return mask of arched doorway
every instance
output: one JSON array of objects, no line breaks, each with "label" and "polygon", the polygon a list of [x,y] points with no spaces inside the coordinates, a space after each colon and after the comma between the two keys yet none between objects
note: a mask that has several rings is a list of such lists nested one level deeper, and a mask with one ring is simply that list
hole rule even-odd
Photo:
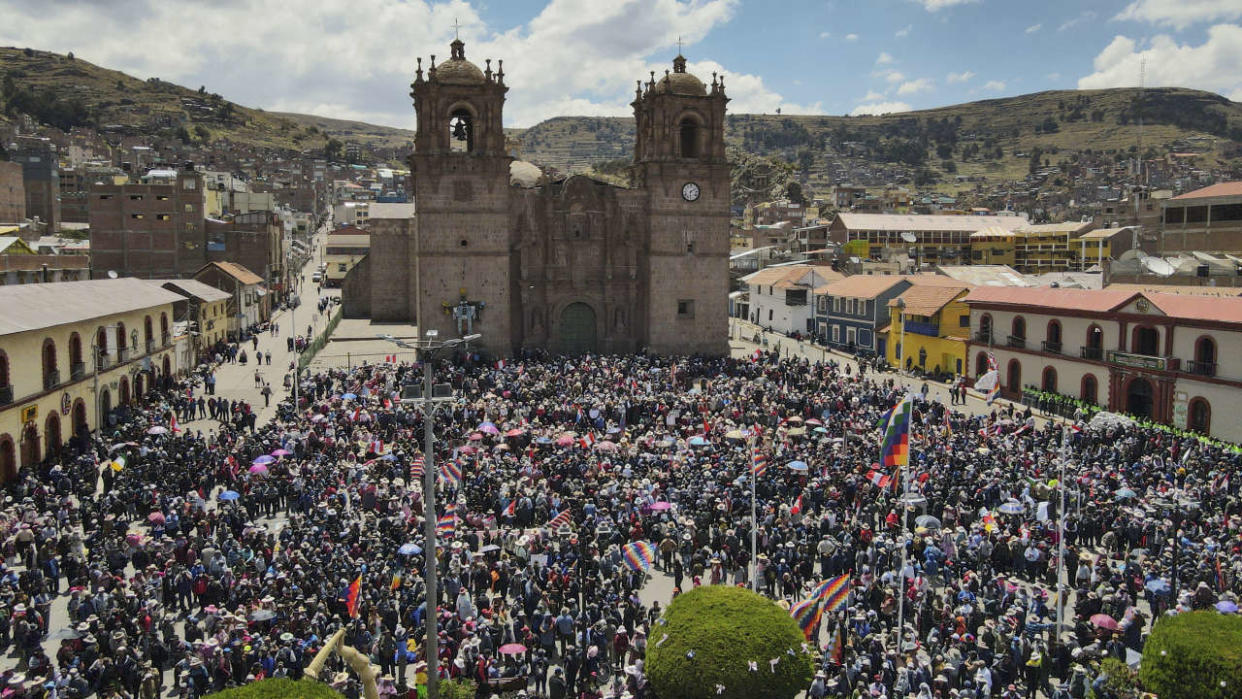
[{"label": "arched doorway", "polygon": [[171,362],[168,354],[163,357],[162,363],[163,375],[165,377],[171,377],[172,374],[171,369]]},{"label": "arched doorway", "polygon": [[76,436],[86,436],[89,432],[89,426],[85,403],[81,398],[75,401],[72,410],[72,419],[73,431]]},{"label": "arched doorway", "polygon": [[1196,397],[1190,401],[1188,412],[1188,428],[1202,434],[1210,434],[1211,412],[1211,408],[1209,403],[1204,399],[1200,397]]},{"label": "arched doorway", "polygon": [[975,373],[976,377],[980,377],[987,373],[988,369],[987,355],[983,351],[976,354]]},{"label": "arched doorway", "polygon": [[134,397],[136,401],[141,399],[144,394],[145,384],[143,372],[135,375],[133,387]]},{"label": "arched doorway", "polygon": [[1091,373],[1083,376],[1081,383],[1081,391],[1080,396],[1083,401],[1093,405],[1097,403],[1098,386],[1096,378]]},{"label": "arched doorway", "polygon": [[1011,359],[1008,365],[1007,376],[1007,382],[1004,388],[1007,393],[1011,395],[1021,395],[1022,391],[1021,374],[1021,365],[1018,359]]},{"label": "arched doorway", "polygon": [[1149,418],[1152,414],[1154,392],[1151,383],[1143,378],[1135,378],[1128,384],[1127,393],[1126,412],[1138,417]]},{"label": "arched doorway", "polygon": [[29,422],[22,429],[21,448],[21,464],[22,468],[32,468],[37,465],[40,459],[40,443],[37,426],[34,422]]},{"label": "arched doorway", "polygon": [[1049,366],[1044,368],[1042,378],[1041,390],[1050,393],[1057,393],[1057,373],[1054,367]]},{"label": "arched doorway", "polygon": [[595,351],[597,346],[596,323],[596,313],[587,303],[577,302],[569,305],[561,312],[559,325],[558,340],[560,352],[564,354],[576,355]]},{"label": "arched doorway", "polygon": [[45,421],[44,440],[44,454],[49,458],[59,455],[62,443],[59,414],[53,411],[49,413]]},{"label": "arched doorway", "polygon": [[98,398],[99,419],[100,423],[95,428],[102,430],[103,426],[107,424],[108,416],[112,408],[110,391],[107,389],[103,389]]},{"label": "arched doorway", "polygon": [[123,405],[130,403],[130,387],[128,377],[122,376],[119,380],[118,392],[119,394],[119,404]]},{"label": "arched doorway", "polygon": [[16,452],[12,438],[8,434],[0,435],[0,482],[8,482],[16,478],[17,474],[17,465]]}]

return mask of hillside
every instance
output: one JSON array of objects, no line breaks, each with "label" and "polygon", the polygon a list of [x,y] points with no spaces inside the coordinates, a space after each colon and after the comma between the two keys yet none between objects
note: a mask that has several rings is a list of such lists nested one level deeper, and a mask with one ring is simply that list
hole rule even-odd
[{"label": "hillside", "polygon": [[[810,185],[866,179],[867,162],[876,170],[925,169],[941,179],[940,188],[950,190],[973,187],[972,181],[1006,181],[1022,179],[1030,170],[1031,155],[1037,149],[1053,163],[1078,155],[1128,157],[1140,138],[1137,117],[1140,93],[1136,88],[1084,91],[1051,91],[898,114],[862,117],[730,114],[725,130],[728,144],[752,154],[781,158],[806,171]],[[1215,94],[1187,89],[1165,88],[1144,91],[1142,140],[1147,157],[1161,157],[1174,150],[1200,153],[1196,164],[1205,168],[1236,165],[1242,155],[1242,105]],[[564,171],[581,170],[605,160],[630,157],[633,139],[633,119],[625,117],[555,117],[521,132],[522,158]]]},{"label": "hillside", "polygon": [[397,147],[412,140],[412,131],[306,115],[271,113],[238,105],[202,88],[194,90],[155,78],[143,80],[84,61],[55,53],[0,46],[0,107],[0,121],[10,120],[22,113],[31,115],[38,122],[66,130],[76,127],[93,127],[105,133],[198,142],[222,139],[247,146],[293,151],[322,150],[330,137],[379,149]]}]

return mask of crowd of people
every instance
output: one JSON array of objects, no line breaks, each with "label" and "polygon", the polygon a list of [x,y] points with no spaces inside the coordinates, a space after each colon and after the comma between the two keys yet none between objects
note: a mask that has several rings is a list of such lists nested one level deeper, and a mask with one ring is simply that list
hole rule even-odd
[{"label": "crowd of people", "polygon": [[[749,359],[632,356],[518,357],[496,366],[460,356],[435,367],[458,399],[437,409],[434,455],[423,455],[422,408],[400,403],[401,385],[422,382],[422,367],[411,363],[368,365],[304,375],[299,407],[285,400],[275,420],[257,426],[235,400],[207,414],[194,385],[167,385],[76,457],[55,459],[9,483],[1,517],[5,559],[0,572],[0,642],[12,657],[0,683],[17,697],[196,697],[266,677],[302,677],[311,658],[336,631],[380,668],[382,695],[412,698],[425,679],[425,615],[437,615],[440,676],[478,686],[478,696],[653,698],[643,665],[648,633],[673,595],[698,585],[750,585],[789,606],[825,578],[849,575],[849,597],[810,631],[818,654],[809,697],[1085,697],[1104,658],[1132,658],[1158,616],[1190,609],[1228,609],[1242,589],[1242,522],[1236,454],[1186,438],[1118,422],[1095,426],[1042,425],[1008,404],[974,416],[916,395],[908,467],[899,474],[876,466],[884,414],[906,394],[893,375],[761,353]],[[319,675],[352,699],[361,694],[357,678],[335,657]],[[441,475],[435,515],[426,511],[420,471],[429,461]],[[650,570],[626,562],[623,545],[647,540],[658,553]],[[757,550],[752,550],[751,475],[756,447],[768,466],[756,479]],[[422,572],[430,559],[439,568],[439,598],[428,606]],[[429,551],[422,533],[427,515],[439,520],[439,547]],[[1057,596],[1058,554],[1063,548],[1066,591]]]}]

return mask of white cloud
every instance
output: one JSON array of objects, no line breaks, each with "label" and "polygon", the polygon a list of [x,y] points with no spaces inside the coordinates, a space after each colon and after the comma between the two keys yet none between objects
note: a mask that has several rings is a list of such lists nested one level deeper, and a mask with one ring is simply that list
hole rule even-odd
[{"label": "white cloud", "polygon": [[959,73],[949,73],[946,78],[946,82],[951,84],[958,83],[963,83],[968,81],[975,76],[975,73],[968,71],[964,71]]},{"label": "white cloud", "polygon": [[827,31],[824,31],[819,34],[819,38],[824,39],[830,38],[831,34],[831,33]]},{"label": "white cloud", "polygon": [[919,78],[901,84],[897,90],[897,95],[909,95],[931,90],[934,86],[933,81],[927,78]]},{"label": "white cloud", "polygon": [[1085,22],[1088,22],[1096,17],[1096,12],[1088,10],[1081,13],[1079,15],[1064,22],[1059,26],[1057,31],[1060,32],[1066,31]]},{"label": "white cloud", "polygon": [[894,61],[893,57],[887,52],[881,52],[875,61],[876,65],[883,65],[892,64]]},{"label": "white cloud", "polygon": [[908,36],[912,30],[912,25],[908,25],[900,29],[895,32],[895,36],[899,38],[903,38]]},{"label": "white cloud", "polygon": [[872,74],[877,77],[883,77],[886,82],[893,84],[899,83],[905,80],[905,76],[900,72],[891,69],[889,70],[882,70]]},{"label": "white cloud", "polygon": [[845,35],[845,40],[850,42],[857,41],[859,37],[858,34],[852,33]]},{"label": "white cloud", "polygon": [[862,99],[863,102],[873,102],[883,100],[886,96],[883,94],[873,90],[867,92],[865,96]]},{"label": "white cloud", "polygon": [[1057,72],[1047,73],[1046,78],[1051,81],[1059,81],[1062,77],[1060,73]]},{"label": "white cloud", "polygon": [[884,114],[910,111],[911,107],[907,103],[895,101],[888,102],[877,102],[860,104],[851,112],[851,116],[872,115],[879,115]]},{"label": "white cloud", "polygon": [[1242,17],[1242,4],[1235,0],[1136,0],[1121,11],[1114,19],[1140,21],[1171,26],[1180,30],[1197,23]]},{"label": "white cloud", "polygon": [[1042,29],[1042,22],[1026,27],[1025,32],[1027,34],[1032,34],[1037,32]]},{"label": "white cloud", "polygon": [[1006,84],[1004,81],[992,80],[985,83],[982,89],[989,91],[1002,91],[1006,89]]},{"label": "white cloud", "polygon": [[935,12],[941,9],[964,4],[970,4],[979,0],[914,0],[925,7],[928,12]]},{"label": "white cloud", "polygon": [[1118,35],[1093,60],[1094,72],[1078,80],[1079,89],[1138,86],[1142,60],[1146,59],[1146,84],[1150,86],[1175,86],[1214,91],[1236,100],[1242,96],[1242,25],[1222,24],[1209,27],[1204,43],[1197,46],[1177,43],[1171,36],[1159,35],[1152,37],[1144,49],[1135,40]]},{"label": "white cloud", "polygon": [[[477,9],[478,0],[323,0],[296,4],[296,12],[276,0],[226,0],[216,3],[173,3],[157,0],[79,2],[75,0],[0,0],[0,45],[28,46],[60,52],[73,51],[80,58],[142,78],[156,77],[215,92],[247,106],[302,111],[413,128],[414,116],[408,94],[417,56],[446,59],[455,20],[459,20],[468,58],[484,68],[484,58],[503,59],[509,93],[505,107],[506,125],[525,126],[556,115],[627,115],[635,80],[666,70],[682,33],[690,59],[707,59],[693,50],[696,43],[731,19],[741,0],[549,0],[533,19],[513,27],[488,26]],[[818,105],[793,105],[766,86],[760,76],[733,72],[714,62],[692,62],[690,69],[709,82],[711,69],[726,74],[732,111],[818,111]],[[138,47],[177,47],[173,50],[134,50]]]}]

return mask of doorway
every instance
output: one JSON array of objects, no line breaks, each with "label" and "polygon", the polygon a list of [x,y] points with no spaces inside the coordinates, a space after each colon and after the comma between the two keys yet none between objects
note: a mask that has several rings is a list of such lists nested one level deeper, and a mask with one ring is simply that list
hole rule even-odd
[{"label": "doorway", "polygon": [[1126,408],[1127,412],[1137,417],[1150,418],[1152,414],[1154,390],[1151,384],[1147,379],[1137,378],[1132,380],[1128,386]]},{"label": "doorway", "polygon": [[596,316],[595,312],[587,303],[576,302],[567,306],[561,313],[559,325],[558,340],[559,349],[562,354],[575,355],[595,352],[597,345]]}]

